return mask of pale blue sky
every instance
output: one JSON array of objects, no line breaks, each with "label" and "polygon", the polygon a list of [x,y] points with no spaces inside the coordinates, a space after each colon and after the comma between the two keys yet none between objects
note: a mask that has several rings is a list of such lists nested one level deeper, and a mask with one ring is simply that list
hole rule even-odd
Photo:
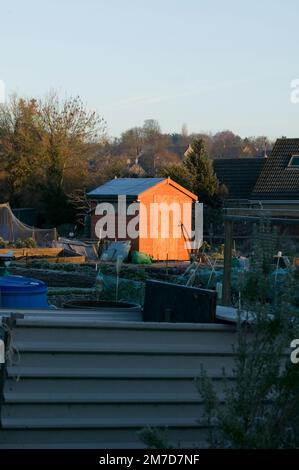
[{"label": "pale blue sky", "polygon": [[164,132],[180,131],[182,124],[187,123],[189,132],[231,130],[243,136],[267,135],[273,138],[283,135],[299,137],[299,104],[295,105],[290,103],[290,81],[299,77],[299,0],[119,0],[0,0],[0,79],[5,81],[7,91],[30,96],[41,96],[51,89],[57,89],[63,94],[79,94],[89,107],[96,109],[107,121],[109,134],[116,135],[130,127],[142,124],[146,118],[158,119]]}]

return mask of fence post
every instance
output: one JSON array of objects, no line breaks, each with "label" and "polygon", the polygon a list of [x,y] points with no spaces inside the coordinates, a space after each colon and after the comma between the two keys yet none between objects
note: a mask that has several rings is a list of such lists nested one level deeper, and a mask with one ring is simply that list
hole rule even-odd
[{"label": "fence post", "polygon": [[223,290],[222,301],[223,305],[230,306],[231,304],[231,268],[232,256],[233,234],[233,222],[230,220],[225,220],[225,236],[224,257],[224,261],[223,284]]}]

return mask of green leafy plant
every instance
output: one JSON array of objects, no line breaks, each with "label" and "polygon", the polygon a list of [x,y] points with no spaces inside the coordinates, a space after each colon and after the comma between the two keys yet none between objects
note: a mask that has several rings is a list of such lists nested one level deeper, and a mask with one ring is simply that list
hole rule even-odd
[{"label": "green leafy plant", "polygon": [[37,246],[36,240],[32,237],[28,237],[30,238],[22,239],[18,238],[12,245],[13,246],[16,248],[36,248]]},{"label": "green leafy plant", "polygon": [[8,246],[9,242],[6,240],[4,240],[1,236],[0,238],[0,248],[6,248]]},{"label": "green leafy plant", "polygon": [[223,404],[219,400],[210,379],[203,373],[197,381],[199,391],[204,403],[204,420],[210,431],[209,440],[211,447],[248,448],[286,448],[299,447],[299,367],[291,363],[290,358],[285,356],[285,348],[294,336],[290,335],[290,329],[284,318],[280,317],[270,320],[264,315],[253,326],[239,324],[239,338],[236,353],[236,359],[234,373],[235,379],[234,383],[225,385]]},{"label": "green leafy plant", "polygon": [[36,248],[37,246],[36,240],[32,237],[28,237],[30,238],[25,239],[23,242],[26,248]]}]

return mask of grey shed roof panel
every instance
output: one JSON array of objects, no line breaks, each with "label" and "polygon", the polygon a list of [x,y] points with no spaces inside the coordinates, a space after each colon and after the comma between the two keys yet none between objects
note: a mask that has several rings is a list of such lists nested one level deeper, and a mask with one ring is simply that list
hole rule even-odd
[{"label": "grey shed roof panel", "polygon": [[165,180],[165,178],[118,178],[110,181],[89,192],[87,195],[90,198],[94,197],[98,198],[103,196],[110,197],[121,195],[136,197],[141,193],[152,187]]}]

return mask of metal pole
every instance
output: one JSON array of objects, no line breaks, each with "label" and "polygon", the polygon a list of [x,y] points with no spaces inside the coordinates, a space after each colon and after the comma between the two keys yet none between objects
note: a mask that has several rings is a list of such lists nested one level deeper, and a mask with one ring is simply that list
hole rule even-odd
[{"label": "metal pole", "polygon": [[230,306],[231,304],[231,264],[232,256],[233,234],[233,222],[229,220],[225,220],[225,237],[224,258],[224,262],[223,285],[223,292],[222,301],[223,305]]}]

